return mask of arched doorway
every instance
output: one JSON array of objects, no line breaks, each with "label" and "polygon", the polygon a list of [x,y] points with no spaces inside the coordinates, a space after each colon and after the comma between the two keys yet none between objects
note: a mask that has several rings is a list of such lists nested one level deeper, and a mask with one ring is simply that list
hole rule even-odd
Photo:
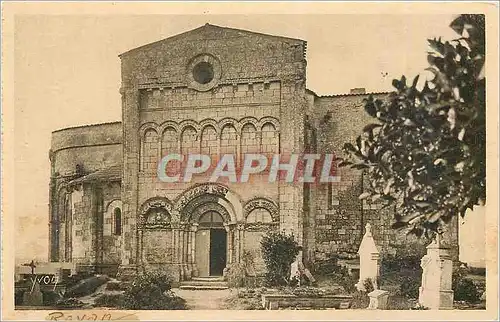
[{"label": "arched doorway", "polygon": [[211,210],[204,213],[200,216],[198,227],[196,234],[196,241],[195,252],[197,267],[199,276],[222,276],[227,262],[227,233],[224,226],[223,216],[216,211]]}]

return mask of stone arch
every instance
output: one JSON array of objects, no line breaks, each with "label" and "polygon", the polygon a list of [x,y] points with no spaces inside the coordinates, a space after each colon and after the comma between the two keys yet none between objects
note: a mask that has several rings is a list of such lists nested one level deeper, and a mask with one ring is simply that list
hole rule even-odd
[{"label": "stone arch", "polygon": [[268,209],[262,208],[256,208],[249,213],[246,218],[246,222],[249,223],[259,223],[266,224],[273,223],[273,219]]},{"label": "stone arch", "polygon": [[179,151],[179,137],[178,132],[176,128],[171,126],[167,126],[165,127],[164,127],[161,133],[161,157],[163,157],[167,155],[167,154],[178,153]]},{"label": "stone arch", "polygon": [[121,221],[122,221],[121,225],[123,226],[123,220],[122,201],[119,199],[114,199],[111,201],[107,203],[105,210],[106,208],[104,215],[103,234],[104,236],[108,236],[115,235],[117,229],[116,224],[115,215],[115,211],[116,209],[120,209],[121,215]]},{"label": "stone arch", "polygon": [[259,135],[257,128],[254,123],[248,122],[242,125],[241,132],[241,146],[240,150],[242,155],[249,153],[260,153],[260,139]]},{"label": "stone arch", "polygon": [[179,125],[179,132],[182,133],[187,127],[191,127],[195,129],[198,134],[200,131],[200,126],[196,121],[192,120],[183,120]]},{"label": "stone arch", "polygon": [[183,222],[198,223],[201,217],[206,213],[212,211],[217,212],[223,219],[223,223],[228,223],[232,221],[230,212],[228,210],[226,205],[221,204],[219,200],[218,200],[212,196],[208,196],[208,198],[201,196],[189,204],[186,208],[190,209],[182,212],[181,219]]},{"label": "stone arch", "polygon": [[238,154],[239,136],[239,132],[236,128],[233,123],[228,122],[221,127],[220,142],[220,155],[227,154],[232,154],[235,158],[236,161]]},{"label": "stone arch", "polygon": [[220,130],[219,123],[213,119],[205,119],[200,122],[200,127],[202,133],[207,126],[211,126],[215,129],[217,136],[218,139],[220,135]]},{"label": "stone arch", "polygon": [[278,131],[280,130],[280,124],[278,120],[276,118],[272,117],[264,117],[260,119],[258,124],[260,125],[258,127],[261,131],[263,127],[263,126],[269,123],[273,125],[275,130]]},{"label": "stone arch", "polygon": [[172,128],[178,133],[179,133],[180,127],[178,123],[174,121],[167,121],[163,123],[158,127],[158,133],[164,134],[162,133],[168,128]]},{"label": "stone arch", "polygon": [[235,193],[225,186],[215,183],[205,183],[201,184],[197,184],[188,189],[178,196],[174,205],[174,210],[179,212],[181,222],[189,221],[190,215],[189,211],[193,211],[204,204],[218,204],[224,208],[224,212],[227,212],[227,222],[234,223],[242,219],[243,213],[243,209],[241,203],[241,198]]},{"label": "stone arch", "polygon": [[212,167],[216,166],[218,160],[219,150],[219,146],[218,135],[217,130],[215,126],[211,124],[206,124],[202,129],[200,136],[200,154],[211,156],[210,157],[212,163]]},{"label": "stone arch", "polygon": [[186,155],[190,153],[194,153],[199,154],[199,133],[198,129],[190,125],[185,125],[182,129],[180,136],[180,154]]},{"label": "stone arch", "polygon": [[[147,200],[143,203],[139,209],[139,224],[140,228],[165,228],[170,227],[171,222],[178,222],[179,220],[178,216],[176,216],[173,205],[171,201],[164,197],[154,197]],[[161,215],[159,219],[154,221],[148,220],[152,212],[158,210]]]},{"label": "stone arch", "polygon": [[156,128],[150,127],[146,127],[141,136],[141,171],[150,172],[156,171],[157,164],[158,160],[159,150],[159,136]]},{"label": "stone arch", "polygon": [[275,202],[272,201],[266,198],[257,197],[246,202],[243,209],[244,209],[244,213],[245,219],[246,220],[249,214],[253,211],[260,208],[263,209],[267,210],[270,214],[272,219],[272,222],[277,222],[278,224],[280,220],[279,217],[279,209]]},{"label": "stone arch", "polygon": [[146,131],[152,129],[158,133],[159,127],[157,123],[153,122],[149,122],[142,124],[139,129],[138,133],[141,139],[143,138]]},{"label": "stone arch", "polygon": [[236,119],[232,118],[223,118],[218,122],[221,133],[222,133],[222,129],[228,125],[232,125],[236,130],[237,135],[239,136],[241,127],[239,122]]},{"label": "stone arch", "polygon": [[241,119],[240,119],[239,123],[241,124],[241,127],[245,126],[247,124],[253,124],[256,129],[260,128],[259,121],[254,117],[252,117],[248,116],[250,117],[245,117]]},{"label": "stone arch", "polygon": [[271,121],[267,121],[262,123],[260,130],[261,140],[260,146],[261,150],[260,151],[265,154],[269,157],[274,154],[279,152],[279,131],[275,124]]}]

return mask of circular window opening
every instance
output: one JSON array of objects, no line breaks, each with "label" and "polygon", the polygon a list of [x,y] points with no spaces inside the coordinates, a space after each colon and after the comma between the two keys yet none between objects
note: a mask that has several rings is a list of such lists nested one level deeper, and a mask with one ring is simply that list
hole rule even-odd
[{"label": "circular window opening", "polygon": [[212,81],[214,77],[214,73],[213,68],[211,64],[207,62],[199,62],[193,69],[193,76],[195,81],[201,84],[206,84]]}]

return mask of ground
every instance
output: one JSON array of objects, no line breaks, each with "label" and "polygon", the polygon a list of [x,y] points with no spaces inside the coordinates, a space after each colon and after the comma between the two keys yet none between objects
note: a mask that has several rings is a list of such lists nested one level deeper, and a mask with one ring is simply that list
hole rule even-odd
[{"label": "ground", "polygon": [[226,300],[232,296],[235,291],[230,289],[222,290],[205,290],[201,291],[189,290],[184,290],[176,288],[172,289],[176,295],[184,299],[191,310],[213,310],[222,309],[223,306]]}]

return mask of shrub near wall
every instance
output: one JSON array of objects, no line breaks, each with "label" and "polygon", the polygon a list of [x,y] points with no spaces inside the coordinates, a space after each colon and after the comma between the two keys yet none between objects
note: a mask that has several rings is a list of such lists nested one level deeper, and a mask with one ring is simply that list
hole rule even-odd
[{"label": "shrub near wall", "polygon": [[426,248],[424,243],[410,243],[398,247],[394,255],[388,254],[384,256],[381,262],[381,275],[380,280],[383,286],[394,284],[398,284],[398,291],[401,296],[411,299],[417,299],[419,294],[419,288],[421,284],[422,269],[420,268],[421,259],[426,253]]},{"label": "shrub near wall", "polygon": [[172,293],[171,288],[172,278],[160,271],[156,272],[150,272],[137,276],[129,287],[124,291],[122,306],[124,309],[135,310],[172,310],[187,309],[185,301],[181,298]]},{"label": "shrub near wall", "polygon": [[261,239],[261,249],[266,268],[266,284],[269,286],[276,286],[285,285],[289,283],[290,267],[291,263],[294,261],[299,252],[299,247],[293,235],[288,235],[283,232],[269,232]]}]

